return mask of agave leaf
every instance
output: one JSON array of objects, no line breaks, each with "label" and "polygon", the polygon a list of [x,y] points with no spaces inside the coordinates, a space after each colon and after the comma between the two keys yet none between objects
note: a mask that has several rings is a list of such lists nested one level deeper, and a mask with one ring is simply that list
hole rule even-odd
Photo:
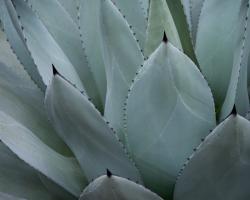
[{"label": "agave leaf", "polygon": [[148,16],[148,12],[149,8],[150,0],[137,0],[139,1],[142,8],[144,12],[144,14],[147,20]]},{"label": "agave leaf", "polygon": [[110,0],[104,0],[101,4],[101,31],[102,35],[103,47],[104,58],[107,76],[107,92],[105,110],[104,114],[107,119],[111,124],[117,132],[120,139],[124,141],[122,129],[123,127],[123,122],[122,109],[123,109],[127,93],[127,92],[138,69],[143,63],[143,56],[137,43],[132,33],[129,28],[129,26],[117,9]]},{"label": "agave leaf", "polygon": [[185,168],[176,185],[175,190],[175,200],[186,200],[201,199],[206,200],[210,199],[217,200],[223,200],[248,199],[250,195],[249,187],[250,181],[250,153],[250,122],[238,115],[232,115],[224,121],[214,129],[214,130],[198,148],[197,152],[192,157],[190,161]]},{"label": "agave leaf", "polygon": [[167,35],[170,42],[176,47],[180,49],[182,49],[182,47],[178,33],[176,27],[169,9],[167,4],[165,0],[151,0],[150,3],[149,18],[147,30],[147,37],[145,47],[145,55],[148,56],[158,47],[162,40],[162,36],[164,32],[165,31]]},{"label": "agave leaf", "polygon": [[192,38],[194,46],[195,46],[196,40],[197,31],[200,18],[202,8],[205,0],[189,0],[190,2],[190,12],[191,30]]},{"label": "agave leaf", "polygon": [[131,26],[131,28],[134,32],[139,44],[141,49],[144,49],[144,47],[146,35],[145,36],[147,25],[147,21],[145,15],[145,13],[141,4],[140,0],[125,0],[127,1],[121,0],[112,0],[117,7],[124,16],[127,21]]},{"label": "agave leaf", "polygon": [[116,137],[107,125],[100,114],[90,102],[85,95],[81,93],[68,82],[58,75],[55,75],[50,86],[48,88],[46,92],[45,104],[46,104],[47,111],[53,124],[60,135],[72,150],[77,158],[89,181],[105,173],[107,167],[116,174],[117,174],[135,181],[140,181],[140,177],[136,168],[126,155]]},{"label": "agave leaf", "polygon": [[181,0],[181,2],[183,6],[184,13],[186,17],[186,20],[188,24],[189,28],[189,30],[192,30],[191,17],[191,0]]},{"label": "agave leaf", "polygon": [[79,1],[81,0],[57,0],[59,4],[57,5],[60,6],[60,4],[71,17],[73,21],[77,24],[77,14],[78,14],[77,10],[77,6],[79,6]]},{"label": "agave leaf", "polygon": [[25,67],[25,69],[34,81],[43,91],[45,90],[45,86],[42,79],[41,75],[40,75],[36,65],[31,57],[28,49],[25,42],[25,39],[22,33],[20,24],[19,24],[18,20],[18,16],[17,16],[11,0],[1,0],[0,3],[0,19],[2,22],[3,27],[5,31],[10,44],[17,55],[20,61]]},{"label": "agave leaf", "polygon": [[[27,36],[32,37],[30,41],[35,49],[31,50],[36,52],[42,63],[44,68],[51,70],[51,68],[52,63],[58,67],[58,71],[74,84],[76,84],[78,88],[82,90],[84,88],[88,94],[100,109],[102,106],[101,100],[92,75],[88,66],[81,44],[79,31],[76,25],[72,20],[68,13],[62,7],[57,0],[43,0],[45,1],[30,0],[24,3],[24,0],[14,0],[15,3],[23,6],[19,10],[25,18],[25,22],[21,16],[21,21],[27,25],[23,24],[25,32],[27,28]],[[36,12],[37,16],[27,8],[27,3]],[[39,45],[33,41],[41,41]],[[41,52],[45,54],[45,58],[42,57]],[[44,64],[46,58],[48,61]],[[50,72],[51,77],[51,71]]]},{"label": "agave leaf", "polygon": [[0,199],[8,199],[13,200],[20,199],[24,200],[25,199],[48,200],[55,200],[52,195],[48,192],[39,179],[35,170],[16,157],[1,141],[0,143],[0,162],[1,160],[0,169]]},{"label": "agave leaf", "polygon": [[198,67],[198,64],[194,51],[190,35],[187,19],[184,12],[183,6],[181,0],[174,0],[176,1],[170,0],[166,0],[167,3],[170,10],[176,26],[177,30],[179,34],[180,39],[184,53],[190,57],[196,64]]},{"label": "agave leaf", "polygon": [[52,76],[52,72],[51,65],[52,63],[58,66],[58,70],[73,83],[76,84],[79,89],[83,90],[83,86],[81,81],[77,73],[72,65],[60,47],[53,38],[51,34],[47,30],[39,19],[34,13],[27,5],[27,3],[22,0],[13,0],[14,4],[16,7],[17,12],[20,17],[20,22],[24,28],[23,32],[27,40],[27,44],[30,50],[31,50],[31,54],[35,61],[43,78],[46,85],[48,85],[51,80]]},{"label": "agave leaf", "polygon": [[2,112],[0,112],[0,140],[14,152],[18,157],[55,182],[72,194],[77,197],[81,192],[82,188],[86,185],[86,180],[82,173],[78,164],[76,160],[72,158],[66,157],[56,152],[45,144],[35,135],[28,129],[19,123],[9,116]]},{"label": "agave leaf", "polygon": [[239,33],[237,38],[236,47],[234,51],[234,61],[232,70],[231,77],[227,92],[224,103],[223,103],[220,115],[220,119],[223,119],[230,114],[230,112],[236,103],[236,108],[238,112],[244,117],[249,109],[249,100],[247,88],[247,76],[248,58],[250,50],[249,46],[247,45],[250,41],[250,22],[248,18],[250,12],[249,5],[249,0],[242,1],[239,23],[237,24]]},{"label": "agave leaf", "polygon": [[81,35],[81,39],[83,40],[83,44],[88,61],[94,76],[94,78],[98,86],[98,89],[101,95],[103,105],[103,109],[104,109],[106,94],[106,89],[107,85],[106,78],[105,67],[102,52],[102,47],[100,25],[100,4],[101,0],[80,0],[79,20],[78,21],[80,29]]},{"label": "agave leaf", "polygon": [[5,39],[6,39],[2,32],[0,32],[0,75],[0,110],[11,116],[20,123],[27,127],[35,134],[45,143],[57,151],[63,154],[68,155],[72,155],[71,152],[62,140],[57,135],[47,119],[47,116],[44,109],[44,105],[43,101],[44,97],[44,93],[39,90],[26,73],[23,68],[19,63],[15,56],[12,52],[8,44]]},{"label": "agave leaf", "polygon": [[201,13],[198,28],[196,42],[196,50],[197,58],[200,64],[201,70],[211,87],[212,91],[214,95],[217,111],[219,111],[225,99],[228,87],[230,81],[233,64],[235,47],[238,38],[236,34],[240,33],[237,25],[240,11],[241,1],[230,0],[226,1],[214,0],[205,0]]},{"label": "agave leaf", "polygon": [[115,200],[119,199],[124,200],[129,200],[133,199],[140,200],[164,200],[161,198],[156,194],[145,188],[144,187],[124,178],[116,176],[113,176],[109,170],[108,172],[109,174],[101,176],[96,179],[86,187],[81,195],[80,200]]},{"label": "agave leaf", "polygon": [[127,134],[127,141],[129,149],[141,173],[146,186],[164,197],[170,197],[179,170],[187,157],[192,153],[193,149],[200,143],[200,139],[208,134],[210,129],[215,126],[215,113],[212,95],[207,83],[193,62],[184,54],[172,45],[164,42],[159,47],[151,56],[146,63],[135,80],[135,82],[131,88],[127,102],[126,118]]}]

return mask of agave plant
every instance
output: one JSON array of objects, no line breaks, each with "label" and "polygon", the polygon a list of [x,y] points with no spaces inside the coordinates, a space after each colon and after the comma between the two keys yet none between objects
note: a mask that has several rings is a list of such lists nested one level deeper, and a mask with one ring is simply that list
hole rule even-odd
[{"label": "agave plant", "polygon": [[15,200],[23,199],[32,200],[115,200],[119,199],[124,200],[250,200],[250,127],[249,116],[250,56],[249,0],[61,0],[0,0],[0,17],[2,30],[0,36],[0,199]]}]

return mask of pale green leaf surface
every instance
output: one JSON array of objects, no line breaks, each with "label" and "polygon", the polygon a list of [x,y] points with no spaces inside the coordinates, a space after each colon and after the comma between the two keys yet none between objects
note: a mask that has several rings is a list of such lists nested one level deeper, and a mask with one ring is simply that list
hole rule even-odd
[{"label": "pale green leaf surface", "polygon": [[250,49],[247,44],[250,42],[250,24],[248,18],[250,10],[247,6],[250,0],[246,0],[242,2],[240,12],[239,21],[237,25],[238,27],[238,32],[236,44],[234,51],[234,55],[233,66],[230,80],[226,96],[220,114],[220,119],[223,119],[229,115],[234,105],[236,105],[237,112],[244,117],[249,109],[249,100],[247,88],[247,76],[248,58]]},{"label": "pale green leaf surface", "polygon": [[69,192],[77,197],[80,195],[82,189],[87,182],[77,162],[74,158],[66,157],[56,152],[49,147],[45,144],[35,135],[28,129],[20,124],[12,118],[4,113],[0,111],[0,140],[14,152],[19,158],[23,160],[31,166],[48,177]]},{"label": "pale green leaf surface", "polygon": [[167,0],[153,0],[150,2],[149,17],[148,25],[147,29],[145,49],[145,55],[148,56],[159,46],[162,40],[164,31],[165,31],[168,38],[171,43],[176,47],[180,49],[182,49],[182,47],[178,33],[174,22],[166,1]]},{"label": "pale green leaf surface", "polygon": [[1,160],[0,169],[0,199],[7,200],[7,199],[12,200],[16,200],[13,196],[19,199],[26,200],[55,200],[52,195],[48,192],[41,182],[36,171],[32,168],[19,159],[0,141],[0,162]]},{"label": "pale green leaf surface", "polygon": [[105,122],[100,114],[86,96],[80,92],[60,76],[56,75],[53,79],[51,85],[47,88],[45,103],[50,118],[59,134],[72,150],[77,158],[89,181],[105,173],[107,168],[111,170],[116,174],[130,179],[136,181],[140,181],[140,177],[136,168],[126,155],[117,138]]},{"label": "pale green leaf surface", "polygon": [[213,131],[198,148],[185,168],[177,182],[175,189],[175,193],[174,200],[192,200],[196,199],[209,200],[213,199],[214,200],[247,200],[250,196],[250,189],[249,191],[250,180],[250,122],[238,115],[231,115],[219,125]]},{"label": "pale green leaf surface", "polygon": [[83,40],[83,45],[85,49],[85,53],[86,53],[89,65],[93,73],[94,78],[98,86],[98,89],[101,95],[103,107],[105,106],[106,90],[107,84],[106,79],[106,75],[105,68],[102,51],[101,33],[100,26],[100,4],[101,0],[80,0],[80,5],[79,16],[80,14],[79,23],[81,35],[81,39]]},{"label": "pale green leaf surface", "polygon": [[[99,80],[95,79],[92,72],[92,66],[89,66],[88,60],[83,49],[81,42],[80,34],[79,30],[77,26],[78,23],[73,23],[72,19],[65,9],[64,10],[65,6],[60,6],[60,2],[65,5],[66,0],[45,0],[41,1],[33,0],[29,0],[29,3],[36,12],[43,23],[47,29],[51,34],[53,38],[57,43],[65,54],[74,67],[81,80],[88,95],[92,98],[94,103],[99,109],[103,109],[103,92],[105,95],[105,83],[102,82],[103,85],[99,85]],[[76,0],[77,7],[79,7],[82,0]],[[75,14],[79,14],[77,10]]]},{"label": "pale green leaf surface", "polygon": [[191,0],[181,0],[181,2],[183,6],[184,11],[186,18],[189,28],[189,30],[192,30],[191,15]]},{"label": "pale green leaf surface", "polygon": [[205,0],[201,13],[199,22],[197,35],[196,42],[196,50],[197,58],[199,62],[202,72],[206,78],[211,88],[214,95],[217,110],[220,110],[226,96],[227,91],[231,76],[232,69],[233,65],[234,55],[235,46],[238,38],[237,35],[239,32],[237,24],[238,24],[238,18],[240,10],[241,1],[237,0],[230,0],[226,1],[216,0]]},{"label": "pale green leaf surface", "polygon": [[101,30],[103,45],[103,51],[107,77],[107,92],[104,116],[105,116],[112,126],[117,132],[120,139],[124,141],[122,129],[123,127],[123,119],[122,112],[126,98],[127,92],[138,69],[143,63],[143,56],[137,43],[132,33],[129,28],[129,26],[117,9],[110,0],[103,0],[101,6]]},{"label": "pale green leaf surface", "polygon": [[11,116],[20,123],[27,127],[29,129],[35,134],[45,143],[54,149],[59,152],[67,155],[71,155],[71,152],[65,144],[58,136],[49,122],[45,113],[43,99],[44,101],[44,93],[39,90],[26,73],[23,68],[19,63],[15,56],[11,51],[9,44],[6,42],[6,38],[4,34],[0,32],[0,88],[0,110]]},{"label": "pale green leaf surface", "polygon": [[144,10],[144,14],[147,19],[148,15],[149,5],[150,0],[139,0],[140,3],[143,10]]},{"label": "pale green leaf surface", "polygon": [[98,178],[92,182],[89,186],[85,188],[80,198],[80,200],[133,200],[131,199],[138,200],[163,200],[163,199],[159,197],[159,196],[147,189],[142,186],[123,178],[115,176],[113,176],[109,177],[105,175]]},{"label": "pale green leaf surface", "polygon": [[190,57],[197,65],[198,63],[194,51],[191,39],[191,37],[188,25],[187,19],[184,12],[183,6],[181,0],[166,0],[176,26],[180,39],[184,53]]},{"label": "pale green leaf surface", "polygon": [[68,12],[71,17],[76,24],[77,24],[77,15],[78,11],[77,10],[77,6],[79,6],[79,1],[81,0],[57,0],[60,5],[64,8],[66,12]]},{"label": "pale green leaf surface", "polygon": [[83,90],[83,86],[81,81],[77,73],[72,65],[60,47],[53,38],[53,37],[47,30],[40,20],[34,13],[27,5],[27,3],[22,0],[14,0],[14,4],[15,4],[18,15],[20,15],[20,21],[24,28],[23,32],[27,40],[27,44],[33,58],[38,67],[40,74],[41,74],[46,85],[48,85],[52,78],[52,69],[51,65],[54,64],[62,74],[70,80],[74,84],[76,84],[79,89]]},{"label": "pale green leaf surface", "polygon": [[131,88],[127,102],[126,130],[128,147],[141,173],[146,186],[164,197],[171,197],[171,193],[179,170],[187,157],[191,154],[193,150],[200,142],[201,138],[205,137],[215,125],[215,116],[214,105],[212,95],[207,83],[193,62],[183,53],[169,43],[162,43],[157,50],[153,53],[140,72]]},{"label": "pale green leaf surface", "polygon": [[189,0],[190,2],[190,16],[191,26],[191,30],[192,38],[194,46],[195,46],[196,40],[197,31],[200,18],[201,12],[203,5],[203,4],[205,0]]},{"label": "pale green leaf surface", "polygon": [[38,71],[37,67],[31,57],[28,49],[26,45],[24,37],[22,33],[20,24],[18,23],[18,19],[15,11],[13,5],[10,0],[1,0],[0,3],[0,19],[10,44],[21,62],[22,62],[25,67],[25,69],[31,77],[36,84],[44,91],[45,90],[45,86],[43,82],[42,78]]},{"label": "pale green leaf surface", "polygon": [[146,36],[147,21],[146,19],[144,10],[141,4],[140,0],[112,0],[117,7],[124,16],[127,21],[130,26],[131,24],[131,28],[135,34],[135,36],[137,39],[141,49],[144,49],[145,40]]}]

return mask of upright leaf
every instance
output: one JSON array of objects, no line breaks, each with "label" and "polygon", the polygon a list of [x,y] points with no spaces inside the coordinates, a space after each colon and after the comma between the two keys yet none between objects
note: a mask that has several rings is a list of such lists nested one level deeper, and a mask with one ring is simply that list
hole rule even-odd
[{"label": "upright leaf", "polygon": [[142,1],[141,3],[140,0],[125,0],[127,1],[121,0],[112,0],[117,7],[124,16],[131,28],[134,32],[139,44],[141,49],[144,49],[144,47],[146,36],[147,21],[145,16],[145,12],[143,9]]},{"label": "upright leaf", "polygon": [[198,148],[197,152],[194,154],[182,173],[176,184],[175,191],[174,200],[191,200],[195,199],[210,200],[231,200],[240,199],[245,200],[250,197],[249,185],[250,183],[250,176],[249,172],[250,168],[250,122],[238,115],[232,115],[219,125],[214,130]]},{"label": "upright leaf", "polygon": [[129,149],[141,173],[146,186],[162,196],[170,198],[178,172],[185,160],[192,152],[194,147],[199,144],[201,139],[209,133],[209,130],[215,126],[215,116],[214,105],[212,95],[207,83],[193,62],[183,53],[169,43],[165,43],[167,38],[164,36],[164,41],[157,50],[153,53],[140,72],[131,88],[127,102],[126,130],[127,141]]},{"label": "upright leaf", "polygon": [[182,49],[182,47],[178,33],[176,27],[169,9],[167,4],[165,0],[152,0],[151,2],[150,0],[149,18],[147,30],[147,35],[145,47],[145,55],[148,56],[158,47],[162,40],[162,36],[164,32],[165,31],[168,36],[169,41],[176,47],[180,49]]},{"label": "upright leaf", "polygon": [[221,110],[220,117],[222,119],[229,115],[234,105],[236,105],[236,109],[241,115],[245,116],[249,108],[249,100],[247,88],[247,72],[248,58],[250,50],[249,46],[247,45],[250,41],[250,24],[248,18],[250,12],[249,5],[249,0],[242,1],[239,19],[239,23],[237,24],[238,28],[238,32],[236,44],[234,52],[234,61],[230,80],[226,96]]},{"label": "upright leaf", "polygon": [[123,126],[123,117],[122,112],[126,98],[127,92],[138,69],[143,62],[143,56],[137,43],[132,33],[129,28],[129,26],[120,13],[110,0],[103,0],[101,4],[101,9],[100,13],[101,21],[101,30],[103,45],[103,52],[107,76],[107,94],[106,99],[105,110],[104,114],[107,119],[118,133],[121,140],[124,141],[122,130]]},{"label": "upright leaf", "polygon": [[174,0],[176,1],[170,0],[166,0],[167,3],[170,10],[176,26],[177,30],[179,34],[180,39],[184,53],[190,57],[197,65],[198,63],[194,51],[192,43],[189,29],[187,19],[184,12],[183,6],[181,0]]},{"label": "upright leaf", "polygon": [[37,170],[42,173],[76,197],[80,195],[82,188],[86,185],[86,180],[82,173],[78,164],[76,160],[72,158],[66,157],[56,152],[45,144],[35,135],[28,129],[19,123],[9,116],[2,112],[0,112],[0,140],[14,152],[18,157]]},{"label": "upright leaf", "polygon": [[77,158],[89,181],[105,173],[107,168],[111,170],[116,174],[130,179],[136,181],[140,181],[140,177],[136,168],[126,155],[116,137],[107,125],[100,114],[91,103],[90,103],[85,95],[81,93],[64,79],[56,74],[47,90],[45,102],[48,114],[54,126],[62,138],[72,150]]},{"label": "upright leaf", "polygon": [[71,155],[71,152],[62,140],[58,136],[49,122],[46,113],[44,109],[44,93],[40,91],[23,69],[23,67],[18,61],[13,53],[12,53],[9,45],[6,41],[6,37],[0,32],[0,75],[0,110],[4,112],[12,117],[17,121],[29,129],[41,139],[45,143],[51,147],[55,150],[63,154],[67,155]]},{"label": "upright leaf", "polygon": [[234,53],[236,46],[237,38],[238,40],[237,34],[239,33],[238,26],[237,27],[241,3],[243,1],[235,0],[222,1],[218,0],[205,0],[202,10],[198,27],[196,42],[196,50],[197,58],[200,64],[201,70],[210,85],[214,95],[216,106],[218,111],[220,110],[226,96],[227,91],[231,76],[232,69],[233,65]]},{"label": "upright leaf", "polygon": [[12,3],[11,0],[1,0],[0,3],[0,19],[2,22],[3,28],[7,36],[8,40],[19,59],[23,64],[25,67],[25,69],[31,77],[34,82],[44,91],[45,89],[45,85],[37,67],[34,62],[30,55],[30,53],[25,42],[25,39],[22,32],[21,27],[19,23],[17,14],[16,13]]},{"label": "upright leaf", "polygon": [[120,199],[125,200],[130,200],[134,199],[139,200],[164,200],[154,193],[140,185],[137,184],[126,179],[109,174],[108,176],[105,175],[98,178],[92,182],[89,186],[85,188],[80,198],[80,200],[116,200]]}]

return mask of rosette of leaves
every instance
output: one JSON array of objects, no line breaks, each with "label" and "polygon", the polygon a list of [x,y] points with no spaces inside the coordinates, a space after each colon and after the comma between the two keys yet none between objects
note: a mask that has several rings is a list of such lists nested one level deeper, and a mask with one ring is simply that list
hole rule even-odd
[{"label": "rosette of leaves", "polygon": [[63,199],[98,200],[195,200],[248,200],[250,196],[250,144],[249,95],[250,78],[249,49],[250,30],[249,23],[249,0],[149,0],[11,0],[0,0],[0,17],[2,30],[0,35],[0,199],[53,200]]}]

